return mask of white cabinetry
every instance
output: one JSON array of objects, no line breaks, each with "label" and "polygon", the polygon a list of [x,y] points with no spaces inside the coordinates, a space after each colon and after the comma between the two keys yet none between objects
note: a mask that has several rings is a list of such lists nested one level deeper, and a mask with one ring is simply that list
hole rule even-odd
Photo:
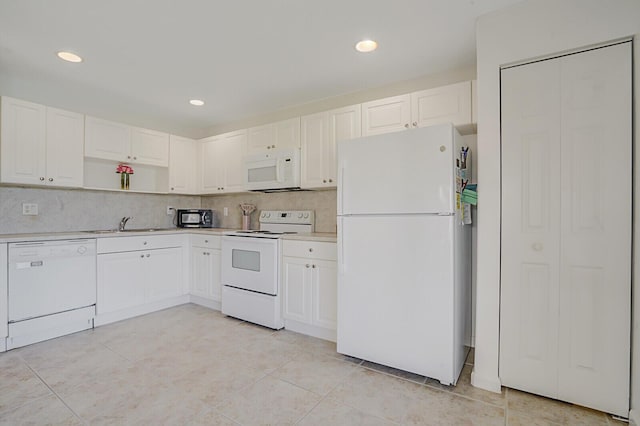
[{"label": "white cabinetry", "polygon": [[248,129],[247,134],[247,154],[258,154],[270,152],[272,150],[279,150],[300,148],[300,117],[295,118]]},{"label": "white cabinetry", "polygon": [[220,236],[191,235],[191,281],[190,292],[192,296],[192,301],[215,309],[220,309],[221,295],[221,259]]},{"label": "white cabinetry", "polygon": [[362,104],[362,135],[367,136],[393,132],[402,130],[406,128],[410,128],[411,110],[411,96],[407,93],[406,95],[396,96],[368,102]]},{"label": "white cabinetry", "polygon": [[197,193],[196,185],[197,169],[196,155],[197,151],[197,142],[191,139],[170,135],[169,177],[169,192],[179,194],[193,194]]},{"label": "white cabinetry", "polygon": [[8,325],[7,321],[8,317],[8,307],[7,303],[8,285],[7,281],[8,273],[7,266],[8,268],[8,260],[7,243],[1,243],[0,246],[0,352],[4,352],[6,349],[6,339],[8,336]]},{"label": "white cabinetry", "polygon": [[168,134],[130,126],[93,117],[87,115],[85,134],[85,156],[99,159],[136,164],[144,164],[153,166],[168,167],[169,138]]},{"label": "white cabinetry", "polygon": [[241,130],[207,138],[201,141],[201,192],[209,194],[216,193],[240,192],[244,191],[244,157],[246,152],[247,130]]},{"label": "white cabinetry", "polygon": [[302,137],[301,142],[301,188],[312,188],[335,187],[337,182],[336,169],[336,146],[339,141],[359,137],[361,133],[361,107],[359,104],[316,114],[308,115],[301,118]]},{"label": "white cabinetry", "polygon": [[97,273],[97,286],[96,323],[103,324],[150,312],[186,302],[189,298],[185,294],[183,262],[184,257],[183,235],[144,236],[103,238],[98,240]]},{"label": "white cabinetry", "polygon": [[2,182],[11,183],[73,187],[81,187],[83,182],[83,162],[84,116],[76,113],[65,111],[15,99],[3,97],[1,108],[1,140],[0,165]]},{"label": "white cabinetry", "polygon": [[472,122],[472,108],[471,81],[463,82],[388,98],[373,101],[362,104],[362,135],[366,136],[387,133],[417,127],[427,127],[435,124],[452,123],[457,127],[467,128]]},{"label": "white cabinetry", "polygon": [[169,157],[169,136],[168,134],[152,130],[135,127],[131,129],[131,162],[161,167],[168,167]]},{"label": "white cabinetry", "polygon": [[502,209],[500,335],[500,378],[504,385],[586,406],[625,417],[628,413],[629,392],[632,204],[632,87],[631,42],[501,70],[502,176]]},{"label": "white cabinetry", "polygon": [[336,341],[337,293],[336,243],[284,240],[283,245],[283,270],[282,277],[283,317],[285,321],[285,328],[317,337]]}]

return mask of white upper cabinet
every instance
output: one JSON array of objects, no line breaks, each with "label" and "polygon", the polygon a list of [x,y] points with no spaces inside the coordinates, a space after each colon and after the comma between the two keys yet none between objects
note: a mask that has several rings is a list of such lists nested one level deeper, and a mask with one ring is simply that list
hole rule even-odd
[{"label": "white upper cabinet", "polygon": [[261,154],[275,149],[279,150],[300,148],[300,117],[295,118],[251,128],[247,132],[247,154]]},{"label": "white upper cabinet", "polygon": [[411,127],[426,127],[436,124],[451,123],[455,126],[471,125],[471,81],[463,82],[417,92],[411,94]]},{"label": "white upper cabinet", "polygon": [[83,169],[82,158],[84,120],[82,115],[11,98],[2,97],[1,130],[0,175],[2,182],[9,183],[74,187],[82,186],[82,173]]},{"label": "white upper cabinet", "polygon": [[46,107],[41,105],[10,98],[2,97],[1,108],[1,153],[0,157],[2,182],[32,184],[44,184],[46,170]]},{"label": "white upper cabinet", "polygon": [[84,115],[76,113],[47,107],[46,114],[47,126],[46,136],[47,140],[46,147],[46,183],[59,186],[74,187],[79,187],[83,186]]},{"label": "white upper cabinet", "polygon": [[170,135],[169,170],[169,192],[180,194],[194,194],[197,192],[196,185],[197,167],[196,166],[197,142],[191,139]]},{"label": "white upper cabinet", "polygon": [[470,81],[463,82],[388,98],[373,101],[362,104],[362,135],[366,136],[393,132],[416,127],[425,127],[437,124],[451,123],[464,133],[472,132],[472,86]]},{"label": "white upper cabinet", "polygon": [[140,128],[131,128],[131,149],[130,153],[132,162],[163,167],[168,167],[169,157],[169,135],[161,132]]},{"label": "white upper cabinet", "polygon": [[247,135],[247,130],[240,130],[205,139],[200,142],[201,162],[200,185],[200,192],[208,194],[235,192],[240,192],[244,191],[244,156],[246,155]]},{"label": "white upper cabinet", "polygon": [[122,162],[130,161],[131,128],[127,125],[109,121],[89,116],[86,116],[85,123],[85,156]]},{"label": "white upper cabinet", "polygon": [[244,158],[246,154],[247,136],[246,130],[241,130],[221,135],[221,139],[223,143],[224,151],[223,155],[225,164],[224,171],[224,179],[223,192],[240,192],[244,191]]},{"label": "white upper cabinet", "polygon": [[223,182],[223,169],[224,165],[223,158],[223,147],[219,138],[215,137],[210,137],[200,141],[199,149],[201,165],[199,192],[204,193],[217,193],[222,192]]},{"label": "white upper cabinet", "polygon": [[301,188],[311,188],[336,187],[336,144],[341,140],[352,139],[361,136],[361,110],[360,105],[355,105],[301,117]]},{"label": "white upper cabinet", "polygon": [[135,163],[163,167],[168,167],[169,138],[167,134],[146,129],[136,128],[120,123],[112,122],[93,117],[87,116],[85,134],[85,156],[90,157],[121,162]]},{"label": "white upper cabinet", "polygon": [[402,130],[406,128],[411,128],[409,123],[411,116],[411,98],[409,94],[396,96],[368,102],[362,104],[362,136],[367,136],[388,133]]}]

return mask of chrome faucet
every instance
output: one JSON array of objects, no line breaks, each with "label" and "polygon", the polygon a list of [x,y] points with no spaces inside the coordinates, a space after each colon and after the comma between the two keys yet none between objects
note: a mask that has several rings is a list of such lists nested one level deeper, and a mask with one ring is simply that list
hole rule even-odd
[{"label": "chrome faucet", "polygon": [[126,223],[132,218],[130,217],[123,217],[120,222],[118,230],[121,232],[125,230]]}]

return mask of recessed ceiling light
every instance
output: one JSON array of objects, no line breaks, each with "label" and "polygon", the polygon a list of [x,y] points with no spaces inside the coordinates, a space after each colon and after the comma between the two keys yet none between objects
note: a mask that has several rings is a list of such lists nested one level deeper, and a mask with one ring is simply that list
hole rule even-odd
[{"label": "recessed ceiling light", "polygon": [[63,51],[59,51],[58,53],[57,51],[57,56],[62,59],[69,62],[78,63],[83,61],[83,59],[79,56],[78,55],[71,52]]},{"label": "recessed ceiling light", "polygon": [[367,39],[365,40],[359,41],[355,46],[356,50],[363,53],[367,53],[376,50],[378,45],[377,42],[372,40]]},{"label": "recessed ceiling light", "polygon": [[202,106],[204,105],[204,101],[197,99],[193,99],[189,101],[191,105],[198,106]]}]

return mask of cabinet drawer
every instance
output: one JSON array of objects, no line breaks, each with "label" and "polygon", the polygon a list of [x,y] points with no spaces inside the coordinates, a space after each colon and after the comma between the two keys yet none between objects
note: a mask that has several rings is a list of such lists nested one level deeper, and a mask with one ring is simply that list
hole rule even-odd
[{"label": "cabinet drawer", "polygon": [[210,248],[219,249],[221,248],[221,240],[220,236],[216,235],[197,235],[191,234],[191,245],[193,246]]},{"label": "cabinet drawer", "polygon": [[103,253],[122,252],[126,251],[145,250],[163,248],[178,247],[183,246],[184,239],[183,235],[157,235],[153,236],[137,236],[121,237],[99,238],[97,242],[97,250],[99,254]]},{"label": "cabinet drawer", "polygon": [[295,257],[332,260],[337,260],[337,243],[304,241],[284,240],[283,243],[283,255]]}]

